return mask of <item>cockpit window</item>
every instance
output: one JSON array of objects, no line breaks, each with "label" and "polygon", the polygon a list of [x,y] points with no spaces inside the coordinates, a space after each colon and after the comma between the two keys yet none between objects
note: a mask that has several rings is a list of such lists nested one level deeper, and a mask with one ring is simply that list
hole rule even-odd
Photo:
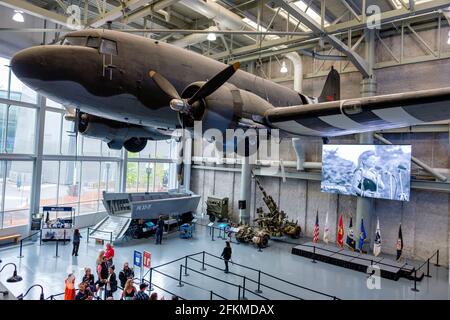
[{"label": "cockpit window", "polygon": [[116,55],[118,54],[117,47],[117,42],[105,39],[104,39],[101,40],[100,49],[100,53],[105,54],[112,55]]},{"label": "cockpit window", "polygon": [[85,46],[86,44],[86,37],[80,37],[70,36],[66,36],[62,44],[64,45],[81,46]]},{"label": "cockpit window", "polygon": [[87,43],[87,47],[89,47],[97,49],[100,47],[100,38],[90,37],[88,37]]}]

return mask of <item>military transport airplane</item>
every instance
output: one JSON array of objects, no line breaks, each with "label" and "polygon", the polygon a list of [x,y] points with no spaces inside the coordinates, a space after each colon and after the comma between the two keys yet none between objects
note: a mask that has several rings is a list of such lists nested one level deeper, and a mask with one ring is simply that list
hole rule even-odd
[{"label": "military transport airplane", "polygon": [[147,140],[168,139],[172,131],[181,126],[192,127],[194,120],[201,120],[203,129],[216,128],[223,131],[228,128],[279,129],[288,136],[302,135],[328,137],[414,125],[422,123],[450,119],[450,88],[437,89],[346,100],[340,100],[339,73],[331,69],[321,96],[316,99],[238,69],[238,63],[229,66],[199,54],[158,41],[117,31],[91,29],[68,33],[58,45],[46,45],[29,48],[16,53],[11,62],[12,69],[19,79],[36,91],[66,106],[76,106],[75,123],[80,134],[104,140],[110,148],[119,149],[123,147],[132,152],[138,152],[146,146]]}]

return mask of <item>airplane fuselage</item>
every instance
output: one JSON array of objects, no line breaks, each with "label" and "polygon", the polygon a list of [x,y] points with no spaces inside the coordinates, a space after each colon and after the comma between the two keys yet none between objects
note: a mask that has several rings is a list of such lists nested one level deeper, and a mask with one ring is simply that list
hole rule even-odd
[{"label": "airplane fuselage", "polygon": [[[12,61],[13,68],[23,81],[35,90],[64,105],[77,107],[83,112],[118,121],[157,128],[172,129],[179,125],[178,114],[169,108],[170,98],[155,85],[148,75],[149,70],[155,70],[169,80],[179,92],[195,82],[207,80],[225,68],[224,64],[191,51],[147,38],[121,32],[108,30],[84,30],[67,34],[63,44],[33,47],[18,53]],[[228,82],[243,90],[250,91],[268,102],[275,107],[298,105],[303,104],[300,95],[295,91],[239,69]]]}]

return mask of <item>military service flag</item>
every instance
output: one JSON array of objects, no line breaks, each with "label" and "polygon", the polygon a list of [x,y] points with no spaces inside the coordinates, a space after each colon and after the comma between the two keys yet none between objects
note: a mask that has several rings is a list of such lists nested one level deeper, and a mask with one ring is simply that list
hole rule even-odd
[{"label": "military service flag", "polygon": [[327,211],[326,218],[324,229],[323,241],[328,244],[329,240],[329,228],[328,217],[328,213]]},{"label": "military service flag", "polygon": [[361,219],[361,223],[360,234],[358,244],[358,248],[360,252],[363,252],[363,248],[364,242],[367,236],[366,237],[366,232],[364,226],[363,219]]},{"label": "military service flag", "polygon": [[401,258],[403,247],[403,239],[402,234],[401,225],[400,223],[398,234],[398,238],[396,246],[397,252],[397,258],[395,259],[399,260]]},{"label": "military service flag", "polygon": [[351,217],[347,234],[346,243],[352,250],[355,250],[356,244],[355,239],[354,241],[354,236],[352,223],[352,219]]},{"label": "military service flag", "polygon": [[339,223],[338,227],[337,238],[337,245],[342,248],[343,246],[344,229],[343,224],[342,215],[340,215]]},{"label": "military service flag", "polygon": [[375,238],[374,243],[374,248],[373,250],[374,256],[378,256],[381,252],[381,235],[380,230],[379,219],[377,219],[377,225]]}]

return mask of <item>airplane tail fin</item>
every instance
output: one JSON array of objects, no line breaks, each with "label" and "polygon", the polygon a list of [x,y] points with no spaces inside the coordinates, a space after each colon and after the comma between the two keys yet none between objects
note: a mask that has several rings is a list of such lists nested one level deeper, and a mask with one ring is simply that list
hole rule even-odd
[{"label": "airplane tail fin", "polygon": [[321,94],[318,99],[319,103],[324,102],[335,101],[340,100],[340,76],[338,72],[333,68],[335,67],[331,67],[331,70],[328,75],[323,89]]}]

